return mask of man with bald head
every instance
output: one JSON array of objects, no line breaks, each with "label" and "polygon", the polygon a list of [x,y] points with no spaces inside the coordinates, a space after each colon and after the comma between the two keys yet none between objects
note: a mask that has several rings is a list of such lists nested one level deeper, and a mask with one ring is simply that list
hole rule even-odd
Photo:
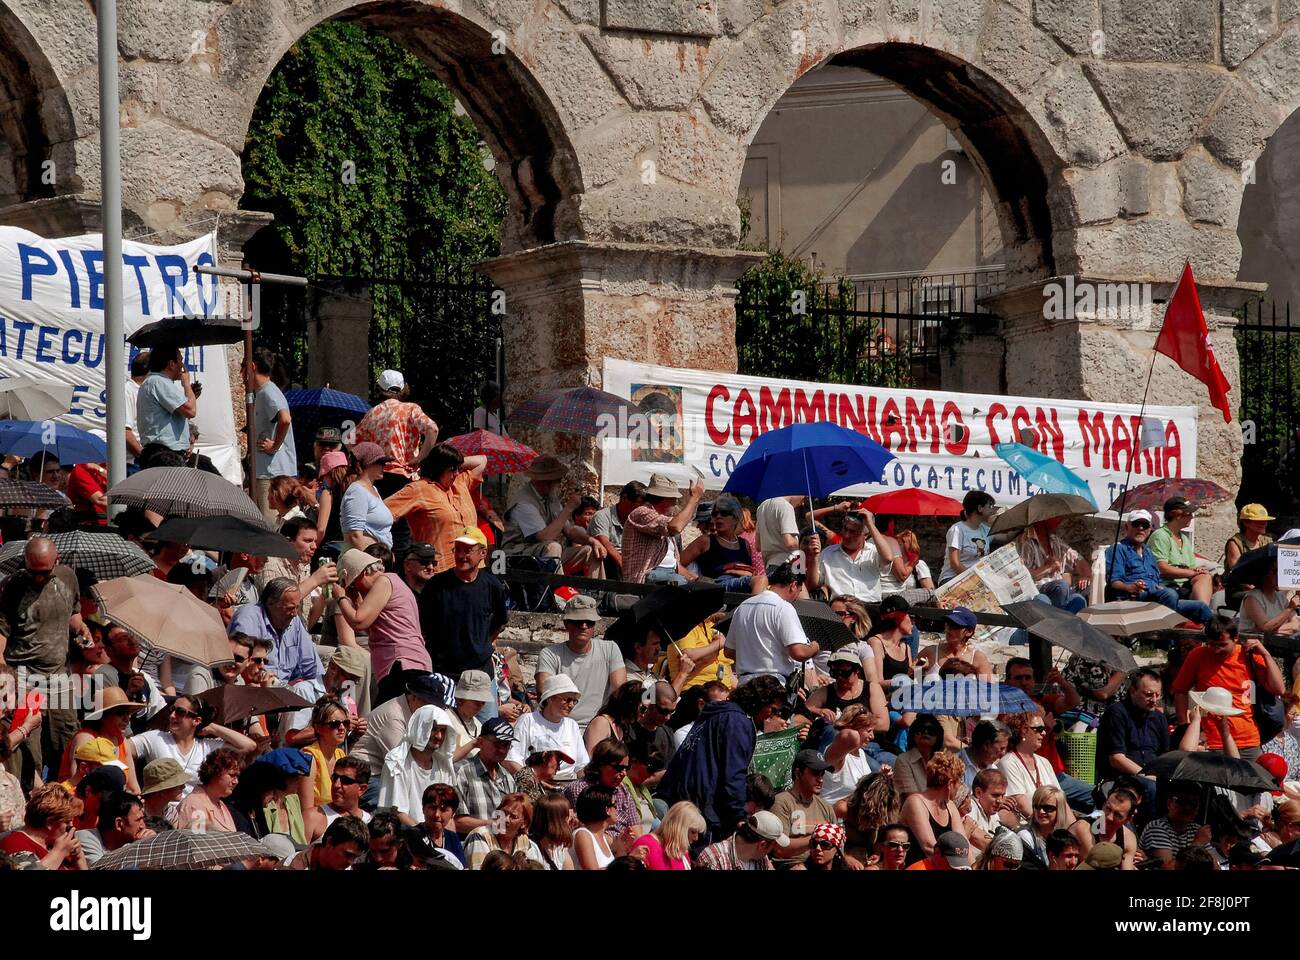
[{"label": "man with bald head", "polygon": [[78,582],[72,569],[59,563],[57,548],[48,537],[35,536],[28,540],[24,555],[24,568],[7,579],[0,591],[0,663],[8,663],[29,680],[38,674],[51,707],[45,711],[39,745],[34,737],[27,741],[21,777],[30,776],[29,764],[39,769],[43,756],[52,764],[57,764],[69,739],[76,733],[76,714],[69,697],[56,696],[67,683],[70,632],[89,638],[89,632],[80,615]]}]

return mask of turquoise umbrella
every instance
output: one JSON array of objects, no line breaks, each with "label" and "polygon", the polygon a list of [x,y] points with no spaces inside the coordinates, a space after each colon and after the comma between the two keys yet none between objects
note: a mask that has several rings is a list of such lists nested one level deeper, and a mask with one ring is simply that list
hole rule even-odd
[{"label": "turquoise umbrella", "polygon": [[1056,460],[1020,443],[1004,443],[994,446],[995,453],[1017,471],[1025,480],[1046,492],[1077,495],[1089,501],[1096,510],[1098,505],[1087,484],[1073,472]]}]

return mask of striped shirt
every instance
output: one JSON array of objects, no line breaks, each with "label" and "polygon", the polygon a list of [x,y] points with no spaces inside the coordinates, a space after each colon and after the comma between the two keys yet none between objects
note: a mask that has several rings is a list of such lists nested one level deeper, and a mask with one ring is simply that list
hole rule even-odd
[{"label": "striped shirt", "polygon": [[771,862],[766,856],[758,860],[740,860],[736,853],[734,836],[723,841],[710,845],[703,850],[693,864],[694,869],[717,870],[740,870],[753,871],[774,870]]},{"label": "striped shirt", "polygon": [[1145,852],[1152,852],[1158,850],[1171,850],[1175,855],[1191,844],[1200,828],[1199,824],[1193,821],[1180,830],[1176,829],[1166,816],[1155,820],[1148,824],[1141,834],[1140,845]]},{"label": "striped shirt", "polygon": [[516,780],[504,767],[498,765],[494,775],[489,775],[486,767],[477,755],[457,763],[455,770],[455,787],[461,798],[460,813],[478,819],[492,821],[502,799],[508,794],[516,792]]}]

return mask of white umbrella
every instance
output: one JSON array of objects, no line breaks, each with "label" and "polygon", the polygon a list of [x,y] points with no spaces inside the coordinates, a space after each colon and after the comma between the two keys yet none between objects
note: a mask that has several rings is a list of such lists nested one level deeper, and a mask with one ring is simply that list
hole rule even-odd
[{"label": "white umbrella", "polygon": [[61,416],[69,412],[74,390],[72,385],[55,381],[26,377],[11,377],[0,380],[0,415],[16,420],[43,421]]},{"label": "white umbrella", "polygon": [[1108,602],[1087,607],[1078,614],[1079,618],[1111,636],[1131,637],[1143,633],[1172,628],[1186,621],[1187,617],[1159,603],[1129,600]]}]

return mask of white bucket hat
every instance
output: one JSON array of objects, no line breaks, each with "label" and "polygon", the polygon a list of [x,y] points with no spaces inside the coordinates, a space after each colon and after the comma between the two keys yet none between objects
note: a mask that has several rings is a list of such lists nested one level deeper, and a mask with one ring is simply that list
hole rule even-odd
[{"label": "white bucket hat", "polygon": [[543,703],[552,697],[563,693],[580,694],[579,689],[571,678],[563,674],[555,674],[546,678],[542,686],[539,698],[539,703]]},{"label": "white bucket hat", "polygon": [[1231,693],[1224,687],[1211,687],[1204,691],[1190,691],[1189,696],[1190,700],[1204,712],[1224,716],[1234,716],[1242,714],[1243,710],[1234,706]]}]

